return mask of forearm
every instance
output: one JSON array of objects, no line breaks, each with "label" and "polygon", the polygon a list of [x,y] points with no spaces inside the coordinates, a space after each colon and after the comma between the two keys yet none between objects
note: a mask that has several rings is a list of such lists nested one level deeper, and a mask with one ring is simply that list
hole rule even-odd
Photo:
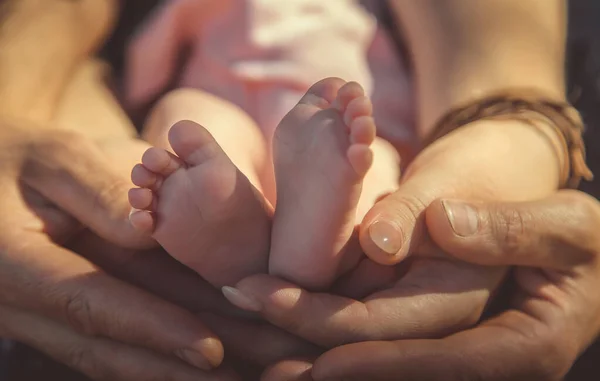
[{"label": "forearm", "polygon": [[34,121],[43,122],[50,120],[63,92],[75,69],[100,43],[110,28],[116,5],[115,0],[6,0],[0,7],[1,26],[0,33],[0,117],[26,118]]},{"label": "forearm", "polygon": [[566,27],[566,6],[564,0],[397,0],[391,0],[398,23],[401,27],[412,55],[415,72],[419,110],[419,128],[421,136],[426,136],[441,115],[453,107],[471,98],[511,87],[523,87],[541,89],[550,97],[560,100],[564,100],[564,58]]}]

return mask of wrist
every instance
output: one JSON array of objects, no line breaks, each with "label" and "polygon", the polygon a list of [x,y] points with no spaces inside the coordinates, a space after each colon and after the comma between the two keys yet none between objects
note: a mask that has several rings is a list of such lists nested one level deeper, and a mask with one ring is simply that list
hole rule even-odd
[{"label": "wrist", "polygon": [[416,69],[416,80],[419,91],[419,130],[421,138],[427,136],[435,124],[444,114],[450,110],[475,99],[480,99],[507,89],[533,89],[537,92],[544,94],[547,99],[559,102],[565,102],[564,82],[561,76],[555,74],[555,70],[545,70],[531,63],[536,61],[525,57],[515,58],[514,55],[505,59],[495,57],[496,63],[492,57],[480,57],[475,59],[467,54],[437,59],[421,65],[421,70]]},{"label": "wrist", "polygon": [[480,98],[507,88],[524,88],[537,89],[556,101],[564,100],[565,87],[564,78],[564,55],[566,31],[565,3],[561,0],[533,0],[525,2],[517,0],[447,0],[442,2],[434,0],[394,0],[393,5],[411,52],[414,69],[419,109],[419,132],[425,137],[437,120],[449,110],[473,98]]},{"label": "wrist", "polygon": [[518,186],[514,190],[518,192],[510,197],[515,201],[519,200],[519,192],[524,189],[535,190],[540,193],[534,195],[530,193],[529,197],[545,197],[560,187],[562,170],[567,157],[561,145],[561,141],[554,128],[548,123],[540,122],[535,124],[515,119],[483,119],[475,121],[463,126],[432,144],[443,148],[451,146],[459,150],[472,151],[478,153],[471,159],[480,163],[482,169],[492,178],[514,178]]},{"label": "wrist", "polygon": [[538,90],[513,88],[498,92],[487,97],[472,100],[449,111],[438,121],[425,142],[426,146],[443,136],[459,128],[480,121],[496,121],[501,120],[519,122],[539,130],[540,135],[546,137],[554,150],[560,166],[560,187],[577,188],[582,178],[589,181],[593,180],[593,174],[585,162],[585,148],[582,137],[584,127],[578,112],[566,102],[552,100]]}]

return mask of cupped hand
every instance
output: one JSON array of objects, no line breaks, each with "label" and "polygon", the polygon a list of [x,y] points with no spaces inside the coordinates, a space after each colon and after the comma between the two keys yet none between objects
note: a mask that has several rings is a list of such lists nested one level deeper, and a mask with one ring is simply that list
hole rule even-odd
[{"label": "cupped hand", "polygon": [[[498,381],[507,380],[558,380],[563,378],[578,356],[600,334],[600,299],[597,292],[600,286],[600,241],[597,232],[600,227],[600,204],[593,198],[575,191],[564,191],[541,201],[517,203],[469,203],[458,201],[435,202],[426,210],[427,230],[442,249],[459,259],[484,265],[517,265],[513,277],[516,288],[507,309],[473,328],[436,340],[375,341],[346,345],[333,349],[316,360],[311,370],[308,362],[284,362],[274,365],[263,380],[304,380],[309,372],[314,380],[461,380],[481,379]],[[453,230],[452,220],[473,226],[470,234]]]},{"label": "cupped hand", "polygon": [[87,226],[99,235],[116,240],[119,244],[140,245],[145,238],[136,235],[127,222],[128,209],[126,195],[129,185],[126,177],[119,175],[95,145],[79,135],[55,130],[31,129],[22,122],[3,122],[0,132],[0,211],[0,335],[32,346],[96,379],[128,380],[137,379],[229,379],[230,375],[207,371],[221,364],[223,351],[220,341],[196,316],[182,308],[109,275],[81,256],[56,242],[64,242],[76,234],[81,225]]},{"label": "cupped hand", "polygon": [[[404,234],[400,250],[387,245],[387,263],[382,265],[366,260],[362,262],[349,279],[342,280],[345,297],[327,293],[310,293],[292,284],[267,276],[256,276],[245,279],[236,286],[239,291],[227,292],[241,308],[258,311],[271,322],[299,336],[326,347],[358,341],[440,337],[469,327],[478,322],[493,293],[507,273],[504,266],[481,266],[454,260],[434,251],[425,228],[425,209],[438,197],[462,197],[466,199],[485,199],[523,200],[542,197],[553,192],[559,182],[555,151],[542,130],[515,121],[480,121],[456,131],[424,150],[411,165],[398,191],[378,203],[367,216],[361,230],[361,245],[366,250],[373,246],[365,236],[376,224],[375,233],[393,239],[386,227],[382,234],[380,224],[392,224]],[[410,259],[400,267],[384,266],[406,258]],[[363,290],[348,292],[353,284],[359,284]],[[381,251],[371,251],[371,258],[377,259]],[[364,292],[364,285],[370,284],[371,292]],[[538,161],[550,163],[540,166]]]},{"label": "cupped hand", "polygon": [[129,283],[134,284],[168,301],[176,304],[194,313],[212,330],[218,335],[224,346],[226,354],[224,362],[244,363],[259,369],[290,357],[302,356],[316,358],[323,350],[283,330],[256,319],[231,305],[220,292],[190,269],[178,262],[161,249],[145,250],[138,250],[121,248],[90,233],[86,233],[77,237],[72,246],[77,252],[112,275]]}]

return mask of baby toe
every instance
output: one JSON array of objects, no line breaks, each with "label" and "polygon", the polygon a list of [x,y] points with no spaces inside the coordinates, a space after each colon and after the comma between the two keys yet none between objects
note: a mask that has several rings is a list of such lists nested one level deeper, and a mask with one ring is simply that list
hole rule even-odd
[{"label": "baby toe", "polygon": [[373,111],[373,106],[371,101],[369,97],[363,95],[355,98],[350,101],[344,112],[344,121],[349,127],[352,121],[352,120],[358,117],[363,116],[371,116]]},{"label": "baby toe", "polygon": [[181,162],[176,157],[165,150],[155,147],[151,147],[142,155],[142,164],[150,171],[164,176],[168,176],[181,167]]},{"label": "baby toe", "polygon": [[311,105],[323,109],[330,107],[333,102],[334,102],[339,91],[346,83],[345,81],[339,78],[331,77],[332,78],[327,78],[320,81],[311,86],[306,93],[301,99],[299,103]]},{"label": "baby toe", "polygon": [[339,89],[334,105],[340,111],[344,113],[350,102],[354,99],[365,95],[364,90],[361,85],[356,82],[348,82],[343,86]]},{"label": "baby toe", "polygon": [[361,144],[368,145],[372,144],[376,136],[376,128],[375,123],[373,117],[369,116],[359,116],[351,121],[350,125],[350,140],[351,144]]},{"label": "baby toe", "polygon": [[132,210],[129,216],[130,223],[135,229],[141,232],[145,232],[149,233],[153,231],[154,227],[154,218],[151,212],[147,211],[139,210]]},{"label": "baby toe", "polygon": [[159,175],[149,170],[142,164],[138,164],[133,167],[131,174],[131,180],[133,184],[139,187],[143,188],[147,188],[155,190],[159,187],[160,179]]},{"label": "baby toe", "polygon": [[358,176],[364,177],[371,166],[373,161],[373,155],[372,151],[369,146],[361,144],[354,144],[349,147],[347,153],[347,158],[350,164]]},{"label": "baby toe", "polygon": [[153,210],[154,198],[153,193],[150,189],[144,188],[134,188],[129,190],[128,196],[130,205],[135,209],[146,210]]}]

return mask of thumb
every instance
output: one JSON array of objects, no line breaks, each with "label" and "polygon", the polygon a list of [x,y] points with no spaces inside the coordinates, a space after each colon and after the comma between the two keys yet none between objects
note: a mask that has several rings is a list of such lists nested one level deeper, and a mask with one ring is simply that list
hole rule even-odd
[{"label": "thumb", "polygon": [[426,223],[430,236],[443,251],[459,259],[480,265],[512,265],[571,270],[575,267],[597,259],[596,253],[599,242],[597,231],[600,225],[600,204],[594,199],[580,192],[572,191],[563,191],[545,199],[531,202],[507,203],[479,203],[454,200],[436,200],[426,209]]},{"label": "thumb", "polygon": [[28,162],[24,167],[22,175],[23,182],[61,209],[71,215],[83,224],[105,239],[120,246],[131,247],[148,247],[154,242],[147,236],[136,231],[131,225],[128,218],[130,208],[126,193],[132,185],[128,179],[118,171],[96,144],[81,135],[65,131],[53,131],[33,144]]},{"label": "thumb", "polygon": [[384,265],[391,265],[399,263],[410,253],[412,253],[425,241],[426,235],[424,212],[428,205],[442,194],[440,186],[444,181],[429,181],[430,176],[422,176],[413,178],[402,184],[399,190],[389,195],[375,204],[365,217],[360,227],[360,243],[366,255],[375,262]]},{"label": "thumb", "polygon": [[425,242],[424,211],[434,200],[442,197],[487,200],[519,201],[543,197],[555,191],[558,180],[558,171],[554,165],[540,165],[539,163],[553,163],[556,159],[555,150],[551,149],[547,139],[538,129],[520,121],[497,121],[481,120],[462,127],[425,148],[411,164],[398,191],[376,204],[366,216],[361,225],[361,244],[367,256],[375,262],[385,265],[396,264],[415,251]]}]

